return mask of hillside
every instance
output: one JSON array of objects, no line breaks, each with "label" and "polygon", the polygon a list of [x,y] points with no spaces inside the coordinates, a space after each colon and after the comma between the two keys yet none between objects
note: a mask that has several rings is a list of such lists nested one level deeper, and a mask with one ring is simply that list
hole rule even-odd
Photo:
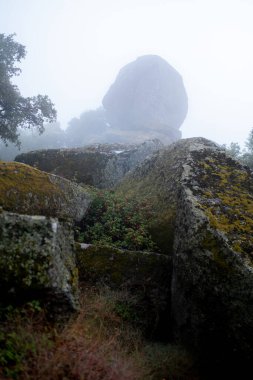
[{"label": "hillside", "polygon": [[[163,147],[130,168],[118,179],[114,188],[99,190],[82,183],[84,187],[20,163],[1,163],[2,208],[1,219],[0,267],[5,276],[1,279],[5,293],[1,300],[3,306],[10,302],[21,305],[36,300],[47,315],[54,320],[69,318],[72,314],[71,321],[77,321],[85,310],[87,298],[82,301],[86,288],[107,289],[121,292],[120,301],[116,302],[117,315],[131,325],[141,337],[142,342],[137,351],[148,357],[143,347],[153,341],[157,341],[159,354],[166,351],[164,365],[159,364],[159,372],[138,372],[137,366],[129,378],[152,379],[169,378],[171,370],[175,379],[204,379],[239,373],[243,376],[252,361],[253,321],[252,313],[253,295],[252,257],[253,249],[252,233],[253,229],[253,178],[250,170],[230,157],[214,143],[202,138],[192,138],[179,141],[167,147]],[[66,194],[66,183],[71,195],[58,202],[60,214],[47,201],[38,208],[33,199],[50,200],[49,196]],[[169,359],[175,349],[177,353],[174,359],[175,364],[179,357],[186,358],[182,365],[183,375],[172,369],[173,360]],[[141,247],[144,237],[157,253],[128,247]],[[10,201],[13,190],[16,195],[20,194],[19,207]],[[80,301],[81,309],[73,314],[73,298]],[[96,147],[89,157],[96,172]],[[73,332],[76,322],[64,331],[72,331],[70,341],[76,341],[77,337]],[[124,328],[119,319],[119,333],[124,342]],[[127,361],[134,359],[134,351],[129,349]],[[67,368],[65,373],[72,378],[74,369]],[[168,371],[162,376],[166,364],[170,363]],[[130,244],[129,236],[134,240],[140,245]],[[17,273],[17,256],[20,268],[25,269]],[[79,347],[75,345],[74,354],[75,358]],[[79,213],[73,212],[76,202]],[[103,372],[108,364],[102,363]],[[78,379],[83,379],[78,369]],[[47,256],[48,261],[38,259]],[[74,163],[71,171],[75,173]],[[74,245],[74,238],[79,240]],[[106,325],[109,332],[111,327]]]}]

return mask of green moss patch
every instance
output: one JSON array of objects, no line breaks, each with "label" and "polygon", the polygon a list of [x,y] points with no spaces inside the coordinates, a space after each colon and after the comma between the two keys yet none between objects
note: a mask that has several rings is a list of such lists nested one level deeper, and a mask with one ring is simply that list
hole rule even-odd
[{"label": "green moss patch", "polygon": [[152,279],[155,278],[157,282],[162,281],[170,282],[166,279],[170,276],[171,268],[171,260],[166,256],[158,254],[139,251],[126,251],[108,246],[91,246],[86,249],[81,249],[82,245],[77,243],[77,258],[80,280],[93,280],[99,282],[107,281],[109,283],[117,287],[123,284],[138,282],[143,283]]},{"label": "green moss patch", "polygon": [[172,264],[171,260],[168,256],[152,253],[136,251],[124,251],[119,249],[106,246],[93,246],[83,249],[81,245],[77,244],[77,263],[80,281],[90,282],[96,284],[103,284],[117,290],[127,290],[134,296],[136,301],[133,305],[129,304],[126,305],[118,304],[118,311],[127,317],[132,310],[132,306],[136,311],[137,319],[140,323],[148,335],[161,335],[162,340],[167,337],[171,328],[170,322],[170,294],[172,271]]},{"label": "green moss patch", "polygon": [[80,220],[85,214],[91,199],[89,192],[85,189],[63,178],[50,174],[41,171],[24,164],[13,162],[0,162],[0,207],[8,211],[16,212],[21,214],[50,216],[67,219]]},{"label": "green moss patch", "polygon": [[40,171],[27,165],[14,162],[4,162],[0,161],[0,204],[5,210],[28,214],[41,214],[49,216],[55,215],[55,211],[59,206],[59,198],[63,195],[59,187],[50,181],[50,178],[48,174]]}]

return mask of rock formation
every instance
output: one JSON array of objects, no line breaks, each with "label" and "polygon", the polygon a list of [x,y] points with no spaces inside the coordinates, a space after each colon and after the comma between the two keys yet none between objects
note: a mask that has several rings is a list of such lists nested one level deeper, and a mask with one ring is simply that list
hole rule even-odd
[{"label": "rock formation", "polygon": [[134,135],[139,139],[141,135],[144,139],[156,137],[167,143],[178,140],[181,136],[179,129],[185,118],[187,113],[188,103],[186,94],[182,79],[178,72],[163,59],[161,57],[153,55],[141,56],[135,61],[130,63],[121,69],[115,81],[106,94],[103,99],[103,104],[106,111],[106,115],[112,129],[121,131],[127,135],[134,139]]},{"label": "rock formation", "polygon": [[66,178],[83,184],[95,186],[101,188],[111,188],[130,170],[134,168],[148,156],[162,147],[162,143],[157,140],[151,140],[139,145],[135,144],[130,145],[124,144],[97,144],[77,149],[57,149],[37,151],[22,154],[16,157],[16,161],[22,162],[40,169]]},{"label": "rock formation", "polygon": [[[77,246],[77,263],[80,280],[101,284],[105,284],[111,288],[117,290],[127,290],[135,300],[134,309],[137,311],[139,323],[149,337],[159,335],[163,340],[169,335],[171,326],[168,322],[170,315],[170,279],[172,272],[172,265],[171,260],[168,256],[149,252],[123,250],[106,246],[96,246],[81,244]],[[163,323],[166,319],[166,325]]]},{"label": "rock formation", "polygon": [[228,156],[215,144],[205,139],[195,138],[180,141],[159,152],[152,159],[147,160],[122,182],[118,191],[123,191],[133,197],[149,197],[153,202],[156,215],[156,228],[153,233],[151,224],[151,233],[162,242],[162,249],[173,258],[173,269],[171,295],[172,299],[172,316],[174,321],[173,334],[182,343],[192,347],[207,358],[223,364],[234,358],[237,363],[241,360],[249,363],[253,357],[252,343],[253,339],[253,315],[252,311],[253,299],[253,241],[252,237],[253,225],[253,179],[251,171]]},{"label": "rock formation", "polygon": [[[94,147],[84,153],[90,153],[90,162],[85,168],[85,175],[91,175],[91,183],[101,187],[117,185],[115,189],[117,195],[123,193],[129,199],[145,200],[151,204],[149,230],[151,235],[163,254],[167,255],[166,260],[155,254],[150,255],[124,252],[105,248],[91,248],[87,251],[79,250],[77,254],[81,277],[88,276],[95,281],[100,280],[112,287],[120,286],[126,283],[143,282],[144,288],[149,286],[149,279],[156,284],[148,296],[158,297],[156,290],[159,289],[159,301],[165,293],[165,310],[171,310],[171,317],[166,320],[166,329],[170,326],[175,339],[182,344],[189,347],[214,366],[218,364],[223,367],[229,365],[230,370],[236,365],[241,371],[252,363],[253,355],[253,268],[253,178],[251,170],[230,157],[216,144],[203,138],[193,138],[179,141],[167,147],[163,147],[134,168],[139,160],[137,153],[139,149],[119,153],[117,144],[114,154],[111,146]],[[38,259],[37,266],[40,262],[40,254],[34,240],[38,241],[38,246],[50,251],[55,239],[60,242],[60,237],[54,236],[52,228],[52,219],[16,216],[3,213],[1,217],[1,241],[0,260],[2,272],[7,261],[10,265],[14,283],[23,283],[23,278],[17,277],[12,265],[24,254],[25,283],[33,277],[31,269],[35,255]],[[15,163],[9,165],[11,177],[6,170],[8,164],[1,164],[0,191],[3,208],[20,213],[14,199],[25,199],[20,204],[20,210],[29,209],[29,198],[36,205],[35,210],[48,210],[49,193],[57,194],[66,181],[62,179],[60,184],[51,181],[51,176],[26,165]],[[38,192],[39,207],[28,183],[34,175],[35,179],[29,184],[37,189],[44,188],[44,197]],[[43,162],[48,171],[53,160],[44,160],[43,155],[34,156],[34,162]],[[60,247],[55,259],[61,266],[65,259]],[[53,167],[57,168],[63,159],[59,151],[54,151],[54,157],[60,156]],[[71,271],[66,270],[67,285],[71,277],[70,272],[74,274],[71,263]],[[71,151],[71,157],[78,156],[78,151]],[[31,236],[26,233],[28,224],[31,229]],[[42,271],[48,280],[47,267]],[[156,283],[159,276],[161,277],[161,287]],[[4,286],[11,292],[7,279]],[[16,231],[15,225],[20,226],[21,234]],[[130,167],[126,162],[133,157]],[[38,229],[45,232],[41,235],[37,233]],[[76,175],[73,169],[68,172]],[[160,264],[166,268],[164,273]],[[157,257],[157,264],[152,260]],[[89,169],[90,164],[96,165]],[[57,293],[60,287],[56,285]],[[16,183],[11,182],[16,178]]]},{"label": "rock formation", "polygon": [[22,215],[6,212],[0,212],[0,269],[1,273],[0,284],[1,288],[0,301],[4,300],[9,302],[14,299],[40,299],[46,304],[52,315],[58,314],[63,316],[67,313],[77,309],[79,301],[78,298],[78,274],[76,268],[73,246],[74,241],[73,238],[72,226],[67,223],[61,223],[55,218],[47,218],[44,216],[38,216]]},{"label": "rock formation", "polygon": [[10,163],[0,162],[0,265],[1,275],[0,284],[2,291],[0,297],[0,301],[13,297],[17,299],[36,297],[49,305],[50,312],[56,314],[76,310],[78,303],[78,278],[74,253],[74,241],[73,220],[78,221],[83,218],[91,201],[90,195],[81,187],[65,179],[43,172],[21,163]]},{"label": "rock formation", "polygon": [[146,55],[139,58],[123,67],[120,71],[115,81],[111,86],[105,95],[102,102],[104,107],[85,112],[79,118],[75,118],[70,121],[69,126],[66,131],[66,145],[72,147],[78,147],[90,144],[99,143],[127,143],[132,144],[141,143],[147,140],[155,139],[159,139],[165,144],[169,144],[181,138],[181,133],[179,129],[187,114],[188,106],[188,101],[182,78],[178,72],[161,57],[153,55]]},{"label": "rock formation", "polygon": [[0,205],[6,210],[22,214],[37,215],[42,215],[63,218],[69,218],[76,221],[81,220],[85,213],[91,200],[89,194],[81,187],[63,178],[47,173],[41,171],[24,164],[15,162],[0,162]]},{"label": "rock formation", "polygon": [[250,170],[227,156],[218,149],[208,149],[200,144],[190,152],[184,166],[181,190],[178,196],[173,265],[174,271],[172,283],[172,305],[175,324],[175,333],[184,343],[194,345],[195,349],[206,349],[212,359],[229,364],[233,360],[240,366],[240,361],[250,363],[253,357],[252,343],[253,339],[253,240],[252,236],[253,226],[253,178]]}]

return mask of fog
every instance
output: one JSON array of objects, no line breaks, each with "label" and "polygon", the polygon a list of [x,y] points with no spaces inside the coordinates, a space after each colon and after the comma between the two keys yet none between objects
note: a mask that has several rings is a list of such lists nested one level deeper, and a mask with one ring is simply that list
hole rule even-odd
[{"label": "fog", "polygon": [[188,116],[181,128],[183,137],[202,136],[220,143],[228,143],[235,141],[243,144],[253,126],[253,53],[252,49],[253,33],[253,2],[244,0],[61,0],[0,0],[0,33],[16,33],[16,40],[26,46],[27,56],[21,65],[22,73],[15,81],[24,97],[40,93],[49,95],[56,107],[61,127],[65,129],[72,118],[77,117],[86,110],[94,109],[101,105],[102,98],[113,81],[122,66],[144,54],[156,54],[164,58],[182,75],[188,96],[189,102]]}]

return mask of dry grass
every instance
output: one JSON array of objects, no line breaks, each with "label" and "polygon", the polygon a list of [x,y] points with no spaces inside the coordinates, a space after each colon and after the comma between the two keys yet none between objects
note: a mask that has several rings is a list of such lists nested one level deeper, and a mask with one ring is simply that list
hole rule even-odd
[{"label": "dry grass", "polygon": [[[64,329],[57,340],[53,351],[43,367],[39,372],[38,379],[59,380],[64,378],[74,380],[130,380],[139,379],[141,374],[140,369],[137,364],[131,356],[134,347],[138,339],[130,327],[126,328],[120,317],[117,316],[112,307],[113,302],[108,302],[108,298],[100,292],[96,293],[94,289],[90,288],[83,292],[81,311],[77,317],[71,321]],[[123,347],[121,337],[123,329],[128,336],[128,343]]]},{"label": "dry grass", "polygon": [[[0,372],[0,379],[37,380],[164,380],[193,380],[197,379],[194,374],[193,362],[185,351],[175,346],[147,343],[136,328],[133,328],[125,318],[126,312],[122,307],[123,302],[128,297],[126,293],[112,291],[107,288],[98,289],[89,286],[82,289],[81,310],[68,323],[63,326],[48,325],[42,311],[17,316],[8,320],[4,331],[2,325],[0,332],[5,331],[7,337],[10,331],[15,332],[12,346],[8,346],[14,357],[5,367],[5,371]],[[15,350],[22,354],[15,362]],[[120,300],[121,309],[115,307]],[[0,361],[2,347],[0,341]]]}]

